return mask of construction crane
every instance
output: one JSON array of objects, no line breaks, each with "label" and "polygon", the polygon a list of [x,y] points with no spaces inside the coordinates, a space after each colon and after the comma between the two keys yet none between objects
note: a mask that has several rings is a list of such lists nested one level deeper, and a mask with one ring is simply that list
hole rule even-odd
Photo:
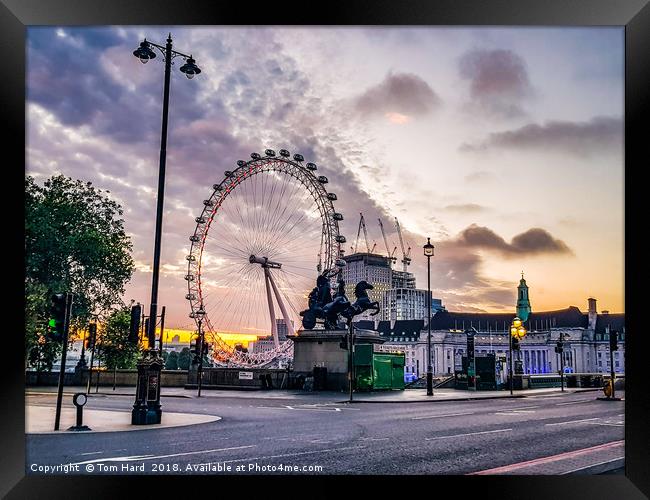
[{"label": "construction crane", "polygon": [[[357,236],[355,243],[354,249],[354,253],[358,252],[357,251],[358,242],[361,231],[362,227],[363,229],[365,242],[366,246],[366,249],[368,253],[372,253],[368,242],[367,229],[366,227],[364,218],[362,213],[360,213],[360,218]],[[374,251],[374,246],[373,249]]]},{"label": "construction crane", "polygon": [[389,258],[391,263],[395,263],[396,261],[396,257],[394,257],[394,254],[397,249],[396,245],[391,253],[389,247],[382,222],[381,219],[378,219],[379,224],[384,242],[386,247],[387,253],[388,258]]},{"label": "construction crane", "polygon": [[401,248],[403,256],[403,260],[401,261],[403,265],[403,271],[406,272],[407,270],[407,266],[410,265],[411,259],[410,255],[411,249],[409,245],[408,250],[405,250],[401,229],[398,219],[395,216],[395,223],[399,238]]}]

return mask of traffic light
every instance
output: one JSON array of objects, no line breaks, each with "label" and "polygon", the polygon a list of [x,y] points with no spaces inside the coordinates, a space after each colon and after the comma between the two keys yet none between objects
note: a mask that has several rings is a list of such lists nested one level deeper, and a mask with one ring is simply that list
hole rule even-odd
[{"label": "traffic light", "polygon": [[88,327],[88,335],[86,339],[86,349],[93,349],[96,341],[97,325],[96,323],[91,323]]},{"label": "traffic light", "polygon": [[614,351],[618,350],[618,343],[617,345],[618,337],[618,332],[614,330],[615,331],[611,331],[609,335],[610,351]]},{"label": "traffic light", "polygon": [[141,304],[137,304],[131,307],[131,311],[130,326],[128,342],[132,344],[138,344],[139,336],[141,313],[142,313]]},{"label": "traffic light", "polygon": [[561,354],[563,351],[563,343],[560,341],[558,341],[555,348],[555,352],[559,354]]},{"label": "traffic light", "polygon": [[192,355],[192,363],[194,364],[198,364],[199,360],[200,344],[200,338],[197,338],[190,341],[190,351]]},{"label": "traffic light", "polygon": [[520,350],[519,339],[515,337],[513,337],[512,340],[512,350]]},{"label": "traffic light", "polygon": [[49,317],[47,333],[49,338],[57,342],[61,342],[63,340],[65,324],[66,308],[66,293],[59,293],[52,295],[51,300],[50,317]]}]

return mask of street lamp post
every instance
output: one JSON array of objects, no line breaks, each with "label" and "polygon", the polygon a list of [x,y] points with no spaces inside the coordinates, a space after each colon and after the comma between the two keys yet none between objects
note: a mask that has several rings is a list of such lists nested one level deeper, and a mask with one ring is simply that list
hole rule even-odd
[{"label": "street lamp post", "polygon": [[509,342],[509,384],[510,394],[513,395],[513,339],[516,338],[521,341],[526,334],[526,330],[520,318],[519,317],[515,317],[512,322],[510,329]]},{"label": "street lamp post", "polygon": [[560,373],[561,387],[561,391],[564,392],[564,356],[563,352],[564,348],[564,343],[563,332],[564,331],[560,330],[560,350],[559,354],[560,358]]},{"label": "street lamp post", "polygon": [[424,254],[427,258],[427,271],[428,269],[427,278],[428,287],[427,300],[427,321],[428,325],[427,346],[427,396],[433,396],[433,377],[431,359],[431,320],[432,316],[431,305],[430,269],[430,260],[434,253],[434,247],[430,242],[430,238],[427,238],[427,244],[424,245]]},{"label": "street lamp post", "polygon": [[173,58],[180,56],[187,62],[179,69],[190,79],[201,72],[191,55],[181,53],[172,49],[172,39],[170,33],[164,47],[145,39],[133,53],[144,64],[157,56],[151,47],[156,48],[162,53],[165,65],[164,82],[162,123],[157,202],[151,300],[148,333],[149,347],[144,356],[138,364],[138,378],[135,401],[132,413],[132,425],[159,424],[161,420],[160,389],[160,375],[163,364],[162,359],[155,347],[155,330],[156,326],[159,274],[163,212],[167,136],[170,80],[171,66]]},{"label": "street lamp post", "polygon": [[202,329],[202,322],[204,317],[206,313],[203,307],[203,305],[201,302],[200,308],[194,313],[198,319],[198,338],[197,342],[198,344],[197,349],[199,357],[198,361],[197,378],[197,382],[198,390],[197,397],[201,397],[202,379],[203,358],[204,346],[204,333]]}]

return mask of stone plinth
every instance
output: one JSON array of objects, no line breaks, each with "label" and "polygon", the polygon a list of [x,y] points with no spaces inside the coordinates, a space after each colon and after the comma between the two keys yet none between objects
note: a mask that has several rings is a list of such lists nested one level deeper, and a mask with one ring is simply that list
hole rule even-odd
[{"label": "stone plinth", "polygon": [[[327,367],[327,380],[326,389],[331,390],[347,390],[348,356],[348,349],[341,347],[341,343],[345,341],[348,335],[348,330],[301,330],[296,335],[288,336],[294,343],[293,371],[295,375],[311,376],[314,367]],[[355,344],[381,344],[387,341],[374,331],[355,328],[354,337]]]}]

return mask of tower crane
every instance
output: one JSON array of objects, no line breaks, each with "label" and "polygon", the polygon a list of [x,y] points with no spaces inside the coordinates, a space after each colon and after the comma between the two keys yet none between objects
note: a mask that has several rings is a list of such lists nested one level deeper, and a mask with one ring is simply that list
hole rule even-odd
[{"label": "tower crane", "polygon": [[403,266],[403,271],[406,272],[407,270],[407,266],[410,265],[411,259],[410,255],[411,247],[409,246],[407,251],[405,248],[402,236],[401,228],[398,220],[395,216],[395,223],[399,238],[401,248],[403,256],[402,262]]},{"label": "tower crane", "polygon": [[[357,247],[359,238],[361,231],[362,227],[363,228],[365,244],[366,244],[366,249],[368,253],[372,253],[368,242],[367,229],[366,227],[364,218],[362,213],[360,213],[360,218],[357,236],[355,243],[354,249],[354,253],[358,252],[357,251]],[[374,246],[373,249],[374,251]]]},{"label": "tower crane", "polygon": [[390,260],[390,262],[394,264],[396,261],[396,257],[394,257],[394,254],[397,249],[397,246],[395,246],[392,252],[390,251],[385,232],[381,219],[378,219],[379,224],[384,242],[386,247],[387,253],[387,255]]}]

